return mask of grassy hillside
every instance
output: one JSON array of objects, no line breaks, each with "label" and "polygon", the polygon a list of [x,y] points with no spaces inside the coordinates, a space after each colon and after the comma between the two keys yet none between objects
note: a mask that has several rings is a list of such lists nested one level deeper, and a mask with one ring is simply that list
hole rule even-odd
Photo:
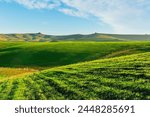
[{"label": "grassy hillside", "polygon": [[0,99],[150,99],[150,42],[77,42],[69,41],[67,42],[42,42],[44,43],[36,42],[0,42]]},{"label": "grassy hillside", "polygon": [[4,82],[0,82],[0,99],[150,99],[150,52],[146,52],[146,53],[130,55],[126,56],[107,59],[91,61],[92,62],[86,62],[62,67],[58,67],[47,70],[24,77],[20,77],[3,81]]},{"label": "grassy hillside", "polygon": [[107,34],[97,33],[85,35],[80,34],[68,35],[62,35],[58,36],[54,35],[47,35],[40,33],[27,33],[25,34],[0,34],[0,41],[25,41],[29,42],[33,41],[38,42],[46,42],[53,41],[51,42],[60,41],[95,41],[106,42],[110,42],[127,41],[150,41],[150,36],[149,34],[137,35],[131,35],[115,34]]},{"label": "grassy hillside", "polygon": [[21,68],[42,69],[46,69],[52,67],[66,65],[70,64],[75,63],[93,60],[98,59],[108,58],[118,56],[126,55],[136,53],[145,52],[150,50],[150,43],[148,42],[116,42],[118,43],[112,42],[103,43],[93,42],[55,42],[51,43],[27,42],[0,42],[0,67],[4,67],[9,68],[7,67],[15,68],[13,67]]},{"label": "grassy hillside", "polygon": [[0,42],[0,67],[16,67],[23,68],[21,67],[34,68],[43,68],[52,67],[66,65],[70,64],[75,63],[93,60],[103,58],[105,58],[130,54],[149,51],[150,49],[150,43],[148,42],[132,42],[134,43],[128,42],[122,42],[114,43],[110,42],[106,43],[90,42],[56,42],[50,43],[26,42],[27,43],[21,42]]}]

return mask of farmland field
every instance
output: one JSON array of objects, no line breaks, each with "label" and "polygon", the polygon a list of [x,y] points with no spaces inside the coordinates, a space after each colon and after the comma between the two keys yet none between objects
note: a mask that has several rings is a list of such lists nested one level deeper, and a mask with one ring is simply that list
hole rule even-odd
[{"label": "farmland field", "polygon": [[96,99],[94,100],[101,99],[150,99],[150,42],[91,42],[69,41],[65,42],[0,42],[0,99],[26,99],[37,100],[41,99],[45,100],[50,99]]}]

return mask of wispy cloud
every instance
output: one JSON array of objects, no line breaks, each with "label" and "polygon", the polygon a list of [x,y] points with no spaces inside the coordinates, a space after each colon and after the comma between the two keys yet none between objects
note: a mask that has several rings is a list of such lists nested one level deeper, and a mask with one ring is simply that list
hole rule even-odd
[{"label": "wispy cloud", "polygon": [[27,7],[31,9],[37,8],[38,9],[52,9],[59,6],[60,4],[59,0],[13,0],[16,2]]},{"label": "wispy cloud", "polygon": [[60,6],[60,0],[0,0],[0,2],[11,2],[9,3],[14,2],[15,2],[26,7],[30,9],[52,9],[57,7]]},{"label": "wispy cloud", "polygon": [[[148,20],[150,19],[150,14],[149,16],[150,8],[150,1],[148,0],[130,0],[132,1],[126,0],[86,0],[86,2],[83,0],[62,0],[65,4],[71,7],[77,9],[77,11],[79,11],[86,14],[92,15],[98,18],[100,22],[102,22],[110,25],[114,30],[114,32],[119,33],[145,33],[149,31],[150,23]],[[72,10],[71,8],[69,9]]]},{"label": "wispy cloud", "polygon": [[99,21],[99,22],[104,23],[110,25],[113,29],[115,33],[149,33],[150,31],[150,21],[149,23],[150,15],[149,16],[150,8],[150,1],[148,0],[0,0],[1,1],[6,1],[15,2],[24,6],[31,9],[55,9],[66,14],[79,17],[85,17],[92,16],[96,17]]},{"label": "wispy cloud", "polygon": [[89,16],[87,14],[81,11],[69,8],[60,8],[59,11],[64,13],[65,14],[73,16],[82,17],[87,18]]}]

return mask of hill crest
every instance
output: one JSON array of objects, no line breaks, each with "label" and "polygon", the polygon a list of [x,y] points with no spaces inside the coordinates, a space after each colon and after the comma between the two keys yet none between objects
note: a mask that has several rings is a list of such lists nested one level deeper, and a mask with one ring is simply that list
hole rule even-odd
[{"label": "hill crest", "polygon": [[0,34],[0,41],[23,41],[32,42],[33,41],[38,42],[44,42],[67,41],[92,41],[109,42],[126,41],[150,41],[150,35],[148,34],[138,35],[140,34],[132,34],[134,35],[130,34],[127,35],[123,34],[107,34],[101,33],[85,34],[87,35],[80,34],[64,35],[49,35],[43,34],[40,32],[36,33],[31,33],[17,34],[13,33],[15,34]]}]

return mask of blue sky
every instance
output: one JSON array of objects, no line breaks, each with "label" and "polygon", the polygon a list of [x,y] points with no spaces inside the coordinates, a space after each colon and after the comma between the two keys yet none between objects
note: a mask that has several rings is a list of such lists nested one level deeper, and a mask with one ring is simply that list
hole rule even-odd
[{"label": "blue sky", "polygon": [[61,35],[68,34],[77,34],[75,33],[85,34],[97,32],[104,33],[143,33],[150,33],[150,0],[0,0],[0,33],[30,33],[41,32],[47,34]]}]

